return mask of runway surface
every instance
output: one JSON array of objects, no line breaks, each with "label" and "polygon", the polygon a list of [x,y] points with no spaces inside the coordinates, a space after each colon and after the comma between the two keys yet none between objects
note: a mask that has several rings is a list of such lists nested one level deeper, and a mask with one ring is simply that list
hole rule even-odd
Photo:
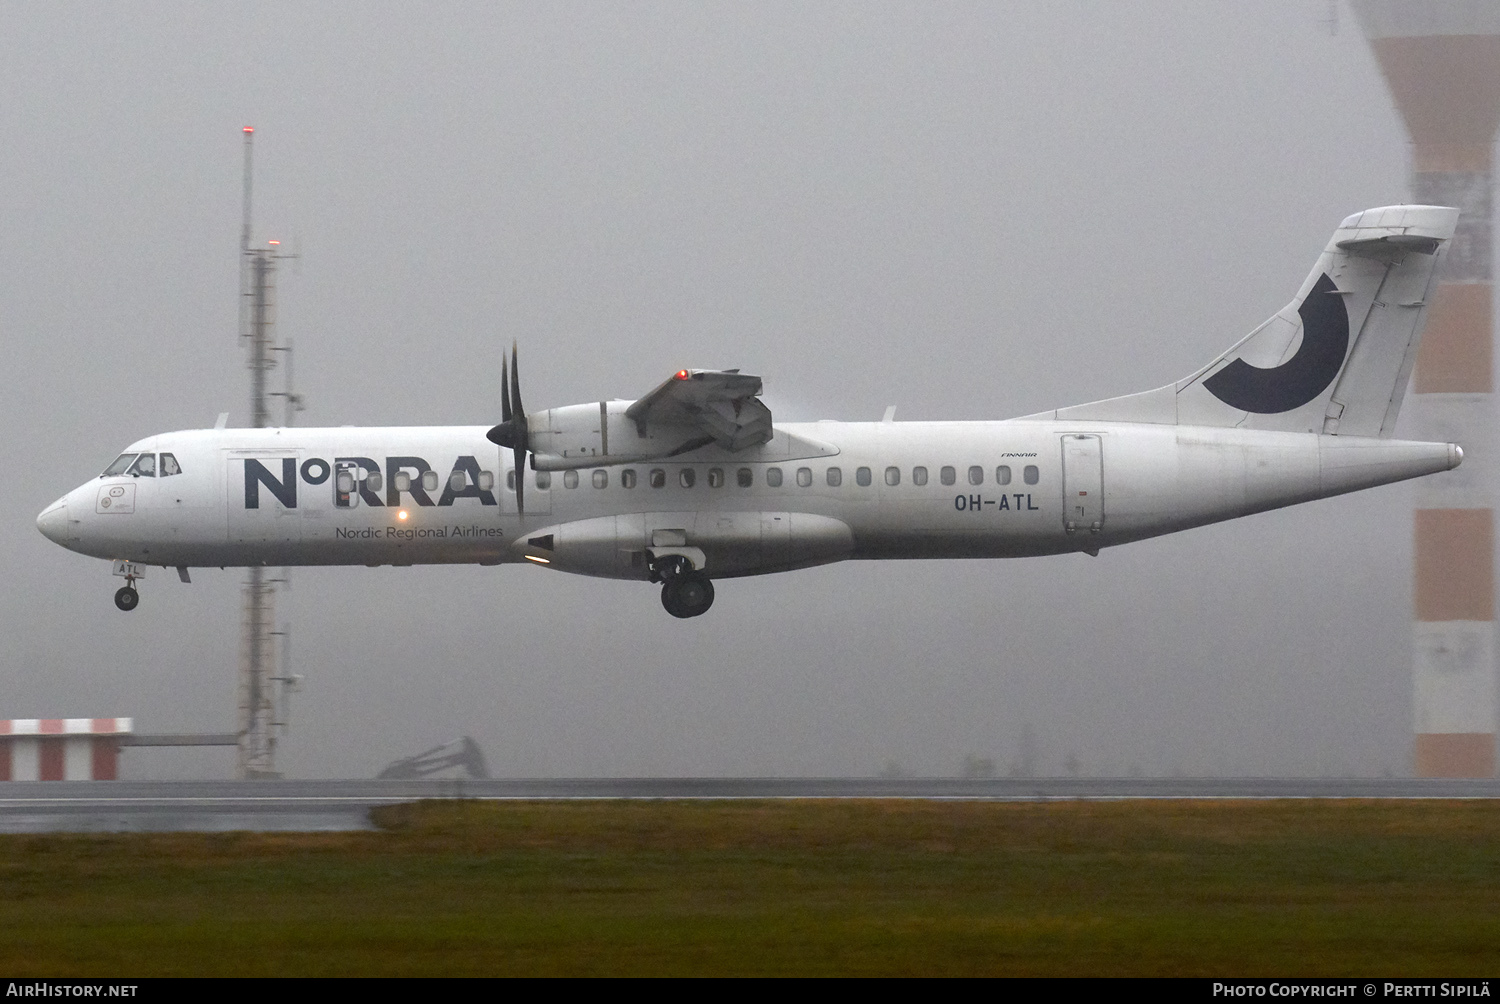
[{"label": "runway surface", "polygon": [[1471,780],[1340,778],[971,778],[535,778],[529,779],[193,781],[111,782],[0,782],[0,833],[176,831],[304,831],[370,829],[369,811],[375,806],[433,798],[536,799],[886,798],[1004,800],[1180,798],[1500,798],[1500,779]]}]

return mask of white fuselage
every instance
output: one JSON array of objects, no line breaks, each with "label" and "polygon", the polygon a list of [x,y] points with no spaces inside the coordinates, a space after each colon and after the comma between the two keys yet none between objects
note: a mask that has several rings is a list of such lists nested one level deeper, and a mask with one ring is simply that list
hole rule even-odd
[{"label": "white fuselage", "polygon": [[487,441],[485,427],[223,429],[167,433],[139,441],[128,452],[170,454],[182,473],[161,477],[122,475],[92,479],[49,507],[37,520],[46,536],[81,554],[162,566],[494,564],[530,560],[580,574],[646,579],[653,559],[680,552],[711,578],[773,572],[845,559],[1007,557],[1088,551],[1448,469],[1462,458],[1451,444],[1171,425],[1014,420],[989,422],[815,423],[778,425],[770,443],[731,454],[711,446],[665,460],[548,472],[525,471],[524,515],[518,514],[510,452]]}]

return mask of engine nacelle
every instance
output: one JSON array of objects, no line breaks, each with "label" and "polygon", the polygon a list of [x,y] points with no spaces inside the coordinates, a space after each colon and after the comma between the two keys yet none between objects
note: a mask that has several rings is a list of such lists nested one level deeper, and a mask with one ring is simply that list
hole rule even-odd
[{"label": "engine nacelle", "polygon": [[535,470],[553,471],[663,459],[707,443],[712,440],[691,427],[653,425],[643,436],[637,424],[625,416],[630,401],[600,402],[592,404],[565,406],[527,415]]},{"label": "engine nacelle", "polygon": [[810,513],[753,512],[660,512],[601,517],[558,524],[529,534],[512,545],[527,558],[570,572],[601,577],[632,579],[649,579],[652,562],[668,556],[682,556],[713,579],[808,567],[843,560],[853,552],[853,532],[843,521]]},{"label": "engine nacelle", "polygon": [[835,446],[779,430],[768,433],[766,441],[727,454],[715,446],[714,437],[697,426],[654,422],[645,426],[628,416],[629,400],[560,407],[527,415],[533,469],[540,471],[554,471],[666,460],[707,448],[718,453],[715,459],[731,457],[742,462],[784,462],[797,459],[834,456],[840,451]]}]

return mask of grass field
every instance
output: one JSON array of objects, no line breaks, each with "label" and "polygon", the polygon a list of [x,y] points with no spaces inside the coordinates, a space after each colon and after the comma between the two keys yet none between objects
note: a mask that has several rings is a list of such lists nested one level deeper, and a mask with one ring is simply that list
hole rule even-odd
[{"label": "grass field", "polygon": [[1493,975],[1500,967],[1500,804],[1483,801],[1171,801],[1000,803],[873,801],[713,802],[437,802],[378,809],[379,832],[332,834],[171,834],[3,836],[0,843],[0,970],[5,975],[338,974],[920,974]]}]

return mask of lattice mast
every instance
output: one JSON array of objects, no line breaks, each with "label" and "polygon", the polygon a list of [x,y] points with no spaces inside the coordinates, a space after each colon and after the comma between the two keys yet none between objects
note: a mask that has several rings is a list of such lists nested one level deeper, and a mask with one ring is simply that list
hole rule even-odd
[{"label": "lattice mast", "polygon": [[[244,585],[238,701],[238,775],[243,778],[279,778],[275,765],[275,750],[278,732],[285,730],[288,695],[297,681],[285,665],[277,672],[277,638],[286,651],[287,630],[275,626],[276,593],[290,585],[286,568],[277,576],[268,575],[266,567],[251,567]],[[270,398],[282,397],[285,404],[284,425],[290,425],[302,399],[290,389],[290,346],[277,345],[275,334],[275,278],[278,259],[291,256],[280,254],[278,242],[270,241],[266,247],[252,247],[252,181],[253,127],[244,127],[243,215],[240,254],[240,337],[247,347],[251,381],[250,404],[251,426],[258,429],[272,426]],[[287,353],[286,390],[276,393],[268,390],[269,372],[278,365],[277,353]]]}]

